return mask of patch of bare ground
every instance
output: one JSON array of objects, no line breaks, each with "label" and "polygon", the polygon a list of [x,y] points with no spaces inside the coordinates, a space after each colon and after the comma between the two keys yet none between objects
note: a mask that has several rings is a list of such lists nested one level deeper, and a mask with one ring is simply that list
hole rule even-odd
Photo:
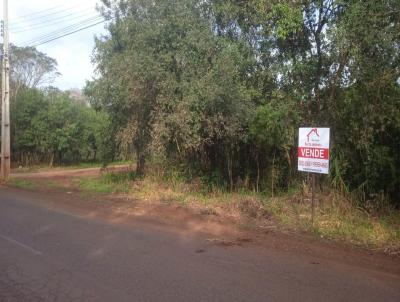
[{"label": "patch of bare ground", "polygon": [[72,177],[95,177],[99,176],[102,172],[113,172],[113,173],[125,171],[129,169],[131,165],[113,165],[115,166],[110,166],[104,169],[99,167],[78,169],[66,169],[58,168],[52,169],[48,171],[28,172],[18,172],[18,170],[14,170],[11,176],[17,178],[40,179],[46,179],[51,178],[57,180],[57,179],[62,180]]}]

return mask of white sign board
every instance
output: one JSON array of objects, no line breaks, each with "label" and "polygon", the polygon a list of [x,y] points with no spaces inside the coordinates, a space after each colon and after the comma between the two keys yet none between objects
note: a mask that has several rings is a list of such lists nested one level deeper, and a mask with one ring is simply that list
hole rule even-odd
[{"label": "white sign board", "polygon": [[330,128],[299,128],[298,160],[298,170],[301,171],[325,174],[329,174],[329,156]]}]

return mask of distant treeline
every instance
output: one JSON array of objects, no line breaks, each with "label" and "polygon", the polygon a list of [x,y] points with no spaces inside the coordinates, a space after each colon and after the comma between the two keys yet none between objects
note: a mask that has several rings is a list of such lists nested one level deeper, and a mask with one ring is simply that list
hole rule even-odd
[{"label": "distant treeline", "polygon": [[101,159],[104,144],[103,135],[107,128],[107,115],[91,108],[84,102],[71,98],[68,92],[62,92],[57,89],[49,88],[40,90],[35,88],[22,88],[11,104],[11,129],[13,165],[20,165],[27,166],[45,163],[51,165],[56,164],[75,163],[85,161],[96,161]]},{"label": "distant treeline", "polygon": [[10,55],[10,90],[11,140],[12,166],[28,166],[40,164],[56,165],[86,161],[100,161],[108,151],[107,133],[109,133],[109,121],[107,113],[94,110],[79,90],[63,91],[50,85],[56,77],[60,75],[57,70],[57,61],[32,47],[18,47],[11,44]]}]

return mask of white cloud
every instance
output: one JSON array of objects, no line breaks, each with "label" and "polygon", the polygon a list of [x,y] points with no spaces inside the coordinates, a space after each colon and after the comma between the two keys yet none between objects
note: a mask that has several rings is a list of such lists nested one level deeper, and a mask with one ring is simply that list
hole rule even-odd
[{"label": "white cloud", "polygon": [[[82,1],[76,0],[72,0],[68,2],[64,0],[45,0],[37,1],[27,0],[9,1],[10,42],[18,46],[23,46],[29,41],[34,40],[45,35],[82,21],[81,25],[72,29],[74,29],[91,24],[102,19],[95,19],[97,13],[94,6],[101,1],[95,0],[88,0]],[[56,59],[58,63],[58,68],[62,75],[55,81],[54,85],[62,89],[76,88],[82,88],[87,80],[93,76],[93,68],[90,59],[94,45],[94,36],[104,33],[104,24],[100,24],[95,26],[45,44],[38,46],[39,50]],[[93,21],[83,21],[93,17]],[[0,13],[3,14],[1,6]]]}]

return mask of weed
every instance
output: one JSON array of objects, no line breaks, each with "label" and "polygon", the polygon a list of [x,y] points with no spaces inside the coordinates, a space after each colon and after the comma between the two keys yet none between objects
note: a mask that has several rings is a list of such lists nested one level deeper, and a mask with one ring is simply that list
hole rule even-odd
[{"label": "weed", "polygon": [[[69,169],[78,169],[95,168],[99,168],[104,166],[104,163],[100,162],[84,162],[80,163],[66,166],[60,166],[60,168]],[[109,163],[108,166],[122,165],[126,165],[131,164],[131,161],[114,161],[116,162]]]},{"label": "weed", "polygon": [[114,187],[109,183],[104,182],[102,179],[94,178],[80,178],[78,181],[78,185],[81,190],[86,192],[95,193],[105,194],[114,192]]},{"label": "weed", "polygon": [[57,181],[53,180],[47,180],[44,184],[46,188],[56,190],[60,190],[65,191],[67,189],[66,185]]},{"label": "weed", "polygon": [[135,180],[139,178],[135,171],[124,171],[126,172],[112,173],[107,173],[103,174],[100,178],[92,177],[82,177],[77,180],[78,187],[83,191],[90,193],[104,194],[117,193],[125,193],[129,192],[130,184]]},{"label": "weed", "polygon": [[103,182],[113,184],[122,184],[130,182],[140,178],[136,171],[124,171],[126,172],[112,173],[107,173],[102,175],[102,178]]},{"label": "weed", "polygon": [[381,248],[390,247],[394,251],[400,251],[400,213],[394,210],[390,216],[382,216],[374,217],[366,211],[362,211],[347,200],[346,199],[338,200],[338,195],[328,196],[325,206],[317,208],[314,225],[311,225],[310,208],[309,202],[299,203],[287,198],[285,199],[281,198],[271,199],[265,202],[265,207],[283,226],[304,231],[311,231],[316,234],[330,239],[346,241],[358,245],[366,246],[372,248]]},{"label": "weed", "polygon": [[10,184],[12,186],[24,189],[27,189],[32,190],[36,188],[36,185],[31,181],[27,179],[19,178],[11,178],[10,180],[9,178],[8,184]]}]

